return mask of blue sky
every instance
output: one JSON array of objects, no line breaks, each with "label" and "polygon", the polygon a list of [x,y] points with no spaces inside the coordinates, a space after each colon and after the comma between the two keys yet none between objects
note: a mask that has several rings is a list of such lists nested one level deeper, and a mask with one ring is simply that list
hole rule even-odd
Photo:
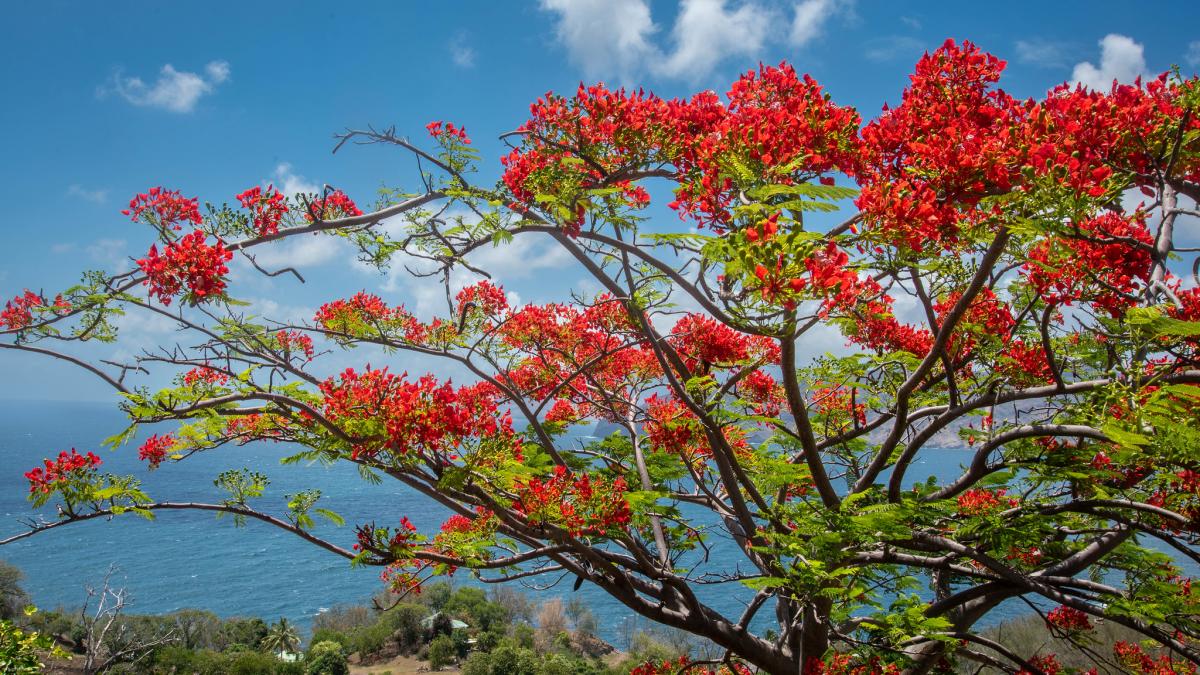
[{"label": "blue sky", "polygon": [[[0,89],[9,93],[0,109],[5,151],[0,157],[0,243],[0,299],[30,288],[53,292],[74,282],[84,268],[115,269],[148,248],[149,232],[118,213],[133,194],[159,184],[218,203],[259,182],[297,189],[329,182],[368,204],[379,184],[400,185],[411,175],[402,155],[382,148],[353,148],[332,156],[332,134],[348,126],[396,125],[398,132],[422,139],[426,122],[440,118],[465,124],[484,156],[481,180],[495,180],[502,146],[494,138],[523,122],[530,102],[546,90],[571,91],[582,81],[641,86],[668,97],[710,88],[723,93],[739,71],[786,59],[822,82],[839,103],[855,105],[867,119],[898,98],[917,57],[949,37],[970,39],[1010,62],[1003,86],[1018,96],[1035,96],[1062,81],[1105,82],[1179,66],[1189,74],[1200,68],[1200,2],[1159,3],[1142,12],[1118,2],[908,3],[837,0],[544,0],[540,2],[350,3],[19,3],[8,6],[0,37]],[[409,306],[429,309],[431,293],[399,276],[370,276],[354,266],[349,252],[328,246],[299,245],[277,251],[277,258],[298,261],[309,273],[309,284],[262,282],[236,270],[234,293],[284,314],[307,315],[324,300],[363,288]],[[567,288],[587,289],[582,273],[563,258],[535,244],[492,258],[502,282],[524,300],[565,299]],[[87,399],[110,396],[100,383],[68,367],[0,352],[0,397]],[[131,346],[169,338],[170,326],[130,320]],[[123,347],[103,347],[100,355],[120,357]]]}]

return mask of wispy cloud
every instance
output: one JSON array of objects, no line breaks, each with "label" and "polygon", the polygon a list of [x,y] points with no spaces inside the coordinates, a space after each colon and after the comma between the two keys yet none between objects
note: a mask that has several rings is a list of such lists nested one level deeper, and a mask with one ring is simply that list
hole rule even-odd
[{"label": "wispy cloud", "polygon": [[1192,41],[1189,44],[1184,57],[1185,61],[1190,65],[1194,67],[1200,67],[1200,41]]},{"label": "wispy cloud", "polygon": [[719,62],[731,56],[753,57],[762,50],[771,24],[771,14],[760,6],[748,2],[735,10],[728,9],[725,0],[683,0],[672,34],[675,46],[673,51],[653,69],[660,74],[679,79],[694,80],[708,75]]},{"label": "wispy cloud", "polygon": [[71,184],[67,190],[67,195],[73,197],[98,204],[104,204],[107,200],[108,194],[108,190],[102,189],[87,189],[77,184]]},{"label": "wispy cloud", "polygon": [[802,47],[808,45],[822,35],[826,24],[835,14],[847,7],[849,3],[843,0],[804,0],[795,5],[789,38],[790,45],[797,47]]},{"label": "wispy cloud", "polygon": [[[289,237],[254,249],[253,256],[259,265],[270,270],[288,267],[309,267],[321,265],[348,254],[348,249],[343,239],[328,235],[315,234]],[[281,192],[288,196],[321,194],[322,187],[295,171],[293,165],[287,162],[280,162],[273,170],[270,182]]]},{"label": "wispy cloud", "polygon": [[1117,34],[1109,34],[1099,41],[1101,52],[1099,67],[1087,61],[1079,63],[1073,69],[1072,81],[1091,89],[1105,91],[1111,88],[1114,82],[1129,83],[1138,77],[1146,75],[1146,64],[1143,45],[1126,36]]},{"label": "wispy cloud", "polygon": [[785,43],[793,47],[807,46],[822,36],[830,18],[840,13],[852,14],[853,0],[800,0],[792,4],[787,15],[772,3],[749,0],[682,0],[670,30],[663,33],[653,19],[649,0],[540,0],[542,9],[556,15],[556,38],[587,78],[614,78],[624,83],[645,75],[695,82],[711,74],[720,64],[733,57],[751,61],[762,58],[765,48],[772,43]]},{"label": "wispy cloud", "polygon": [[475,63],[475,52],[473,48],[469,43],[468,35],[460,30],[451,40],[448,46],[452,62],[457,66],[461,68],[468,69],[474,67]]},{"label": "wispy cloud", "polygon": [[571,60],[590,78],[613,76],[623,79],[630,78],[655,56],[656,51],[649,39],[657,29],[652,20],[649,4],[646,0],[541,0],[541,7],[558,15],[556,37],[565,47]]},{"label": "wispy cloud", "polygon": [[120,239],[102,238],[88,245],[84,250],[91,260],[109,270],[116,271],[130,265],[127,253],[128,246],[126,240]]},{"label": "wispy cloud", "polygon": [[1065,46],[1059,42],[1039,39],[1017,40],[1014,46],[1017,61],[1023,64],[1044,68],[1063,68],[1068,64]]},{"label": "wispy cloud", "polygon": [[160,71],[158,78],[153,84],[148,84],[138,76],[126,76],[120,71],[115,73],[109,85],[101,87],[97,93],[103,96],[113,91],[130,103],[137,106],[157,108],[177,113],[188,113],[193,111],[198,101],[204,96],[214,92],[216,87],[229,79],[231,71],[228,62],[217,60],[207,64],[202,73],[176,70],[171,64],[164,65]]},{"label": "wispy cloud", "polygon": [[289,197],[293,197],[303,194],[308,195],[321,193],[321,188],[304,177],[296,173],[289,162],[281,162],[276,167],[273,173],[273,182],[279,190]]},{"label": "wispy cloud", "polygon": [[927,48],[926,43],[914,37],[897,35],[878,38],[867,41],[863,46],[863,56],[869,60],[879,62],[886,62],[898,59],[917,59]]}]

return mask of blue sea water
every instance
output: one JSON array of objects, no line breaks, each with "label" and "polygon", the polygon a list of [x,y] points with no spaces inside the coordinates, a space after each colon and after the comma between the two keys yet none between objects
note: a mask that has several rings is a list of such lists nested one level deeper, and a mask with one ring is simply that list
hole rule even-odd
[{"label": "blue sea water", "polygon": [[[0,558],[20,567],[26,576],[23,586],[41,608],[77,607],[86,599],[85,584],[96,584],[112,564],[118,569],[114,582],[131,592],[137,613],[162,613],[184,608],[202,608],[224,616],[258,616],[270,621],[281,616],[307,627],[317,613],[339,604],[365,602],[381,588],[377,568],[353,567],[346,561],[267,524],[252,521],[239,528],[206,512],[163,512],[152,523],[133,515],[69,525],[0,547]],[[347,526],[318,525],[318,533],[348,548],[353,542],[352,524],[366,522],[393,523],[406,515],[423,531],[435,531],[448,512],[425,497],[389,480],[376,486],[361,479],[352,465],[279,464],[289,449],[270,442],[222,448],[151,472],[135,457],[138,440],[117,450],[99,449],[99,441],[123,428],[124,417],[113,404],[9,401],[0,406],[0,539],[23,531],[22,521],[38,516],[26,499],[28,484],[22,473],[64,449],[95,450],[112,473],[139,475],[152,499],[216,502],[222,497],[211,481],[225,469],[249,467],[267,474],[272,482],[258,508],[277,513],[284,511],[285,495],[316,486],[323,491],[322,505],[344,515]],[[527,589],[535,603],[553,595],[581,598],[597,617],[602,637],[620,646],[623,626],[636,619],[631,611],[589,583],[573,592],[571,578],[548,590]],[[737,617],[753,593],[738,584],[700,588],[701,598],[726,615]],[[962,450],[928,451],[909,475],[916,477],[956,475],[967,456]],[[731,540],[717,538],[712,543],[711,560],[741,559]],[[996,619],[1025,609],[1018,602]],[[469,575],[459,572],[459,582],[470,583]],[[54,518],[53,510],[43,510],[42,517]],[[769,611],[759,613],[765,623]]]}]

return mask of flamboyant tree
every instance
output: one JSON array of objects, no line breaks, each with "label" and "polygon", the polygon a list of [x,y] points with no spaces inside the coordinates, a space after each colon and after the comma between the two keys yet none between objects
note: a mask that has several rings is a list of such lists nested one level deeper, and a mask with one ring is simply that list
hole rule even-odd
[{"label": "flamboyant tree", "polygon": [[[489,583],[545,574],[593,584],[643,617],[699,635],[727,650],[724,667],[780,673],[930,672],[965,658],[1029,674],[1059,672],[1053,654],[1018,653],[980,636],[981,621],[1006,599],[1028,598],[1053,632],[1081,642],[1099,619],[1132,629],[1160,647],[1123,643],[1096,662],[1140,672],[1186,672],[1200,661],[1200,600],[1178,562],[1200,562],[1200,295],[1192,253],[1178,234],[1200,198],[1200,83],[1173,74],[1099,92],[1063,85],[1038,100],[1018,100],[996,87],[1005,63],[968,43],[949,43],[920,60],[900,102],[867,123],[786,64],[747,72],[726,93],[671,100],[597,85],[539,99],[515,133],[497,185],[472,183],[476,155],[463,128],[431,123],[428,142],[409,141],[390,130],[349,131],[344,142],[392,144],[416,158],[422,180],[416,191],[392,190],[367,214],[341,191],[290,198],[268,187],[240,193],[239,206],[201,209],[199,201],[160,187],[134,198],[126,214],[152,228],[156,240],[134,270],[114,276],[92,273],[58,296],[26,291],[0,314],[1,347],[67,359],[118,389],[132,424],[112,445],[153,426],[139,453],[151,469],[229,444],[274,440],[296,448],[295,458],[356,463],[365,476],[397,480],[454,512],[438,532],[421,532],[399,513],[382,512],[350,541],[326,541],[312,532],[320,492],[306,491],[275,507],[256,505],[266,480],[254,471],[226,472],[216,480],[230,496],[216,505],[155,501],[133,477],[102,473],[97,456],[71,450],[27,474],[34,504],[58,503],[60,516],[21,535],[127,511],[205,509],[266,521],[359,563],[381,566],[392,590],[415,591],[429,576],[470,570]],[[349,239],[366,261],[385,268],[397,253],[417,257],[447,285],[445,314],[427,322],[386,298],[364,292],[327,302],[305,323],[250,316],[233,298],[226,267],[236,255],[258,267],[254,251],[283,239],[313,234]],[[469,253],[536,236],[560,246],[604,291],[597,296],[515,306],[487,279],[457,290],[450,273],[471,266]],[[117,339],[113,318],[124,311],[167,316],[191,337],[123,364],[93,362],[54,346],[61,342]],[[959,475],[945,482],[914,474],[913,462],[955,432],[969,445]],[[358,345],[383,346],[396,360],[317,376],[323,354]],[[404,373],[405,352],[444,360],[473,375],[466,384]],[[705,601],[704,586],[749,586],[744,613],[726,616]],[[133,369],[177,372],[173,386],[157,391],[125,385]],[[569,430],[599,421],[617,432],[586,444]],[[827,352],[830,325],[842,333],[847,349],[802,361],[797,355]],[[706,555],[713,538],[732,540],[739,559]],[[814,212],[848,211],[841,225],[814,228]],[[669,218],[649,217],[652,196],[669,194]],[[682,670],[685,664],[647,664],[646,673]]]}]

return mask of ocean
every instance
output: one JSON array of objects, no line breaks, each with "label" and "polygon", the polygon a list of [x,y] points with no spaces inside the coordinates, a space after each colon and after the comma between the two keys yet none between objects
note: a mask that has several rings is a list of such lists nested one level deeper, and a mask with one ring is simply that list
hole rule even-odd
[{"label": "ocean", "polygon": [[[359,567],[267,524],[251,521],[239,528],[229,519],[202,512],[171,512],[149,522],[135,515],[68,525],[0,548],[0,559],[20,567],[26,577],[22,585],[40,608],[76,608],[86,599],[85,585],[99,583],[110,566],[115,566],[114,584],[128,590],[133,598],[132,613],[165,613],[184,608],[206,609],[222,616],[258,616],[270,622],[282,616],[306,628],[317,614],[339,604],[364,603],[381,588],[377,568]],[[322,505],[344,515],[347,526],[318,525],[318,533],[348,548],[354,541],[352,524],[365,522],[394,523],[405,515],[424,532],[434,532],[448,512],[425,497],[387,479],[377,486],[362,480],[353,465],[324,466],[318,463],[282,466],[278,460],[288,454],[288,447],[267,442],[225,447],[150,471],[136,457],[140,439],[116,450],[100,449],[99,441],[123,428],[124,417],[114,404],[7,401],[0,408],[0,539],[23,531],[22,522],[38,515],[27,500],[28,484],[22,474],[62,450],[94,451],[102,457],[106,471],[140,476],[151,498],[178,501],[219,501],[222,495],[211,483],[221,470],[249,467],[269,475],[272,484],[257,508],[280,514],[285,508],[285,495],[316,486],[323,491]],[[551,596],[580,597],[595,614],[603,638],[620,646],[635,615],[590,583],[573,592],[571,578],[550,589],[524,589],[535,602]],[[738,616],[752,592],[738,584],[700,588],[701,598],[728,616]],[[968,454],[960,450],[929,451],[909,475],[918,477],[955,475]],[[714,560],[739,558],[731,541],[719,538],[712,542]],[[472,583],[469,574],[459,571],[455,583]],[[1016,603],[998,619],[1025,609]],[[765,623],[772,611],[759,613]],[[52,509],[41,515],[53,519]]]}]

